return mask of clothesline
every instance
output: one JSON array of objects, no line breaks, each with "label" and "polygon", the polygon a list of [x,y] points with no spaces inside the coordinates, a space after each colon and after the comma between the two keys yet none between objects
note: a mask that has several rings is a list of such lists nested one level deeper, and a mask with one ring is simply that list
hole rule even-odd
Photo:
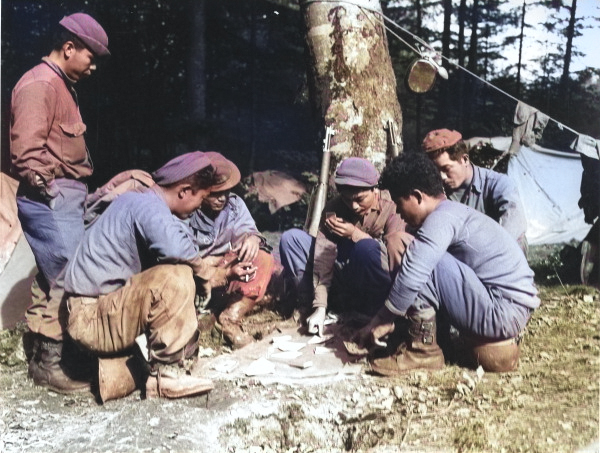
[{"label": "clothesline", "polygon": [[[416,41],[452,65],[474,77],[489,86],[518,103],[526,104],[524,102],[497,87],[491,83],[456,63],[440,53],[425,41],[408,30],[398,24],[390,18],[384,15],[381,11],[371,10],[379,15],[388,22],[392,24],[400,30],[409,35]],[[414,52],[421,55],[421,51],[417,49],[400,36],[393,30],[387,26],[385,22],[380,19],[378,20],[386,30],[402,42]],[[580,133],[551,117],[546,115],[552,121],[561,129],[565,129],[577,135],[581,135]],[[359,7],[364,10],[364,5]]]}]

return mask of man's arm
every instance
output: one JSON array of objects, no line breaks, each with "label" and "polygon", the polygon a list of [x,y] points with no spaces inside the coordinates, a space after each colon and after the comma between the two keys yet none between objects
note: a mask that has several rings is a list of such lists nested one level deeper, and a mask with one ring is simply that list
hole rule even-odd
[{"label": "man's arm", "polygon": [[13,168],[20,178],[30,186],[42,189],[54,179],[54,162],[47,147],[47,142],[52,125],[52,119],[55,115],[55,108],[57,100],[57,94],[52,86],[45,82],[35,82],[22,87],[13,95],[11,111],[11,122],[10,141],[11,157]]},{"label": "man's arm", "polygon": [[516,185],[506,175],[495,172],[490,172],[488,181],[490,192],[486,194],[487,202],[491,204],[496,215],[496,220],[514,239],[519,240],[525,236],[527,226],[527,222],[524,210]]},{"label": "man's arm", "polygon": [[454,219],[451,215],[441,214],[435,211],[430,214],[409,245],[404,256],[399,271],[384,305],[395,315],[405,316],[407,310],[415,301],[419,293],[431,277],[432,272],[452,242],[455,235],[456,228],[460,228],[461,219]]}]

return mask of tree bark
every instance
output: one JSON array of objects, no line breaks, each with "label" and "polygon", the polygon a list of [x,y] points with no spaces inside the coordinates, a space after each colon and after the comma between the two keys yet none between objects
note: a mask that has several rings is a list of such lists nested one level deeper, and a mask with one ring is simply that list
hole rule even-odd
[{"label": "tree bark", "polygon": [[559,94],[561,99],[566,100],[566,96],[568,92],[568,85],[570,70],[570,66],[572,55],[573,41],[575,33],[576,14],[577,4],[577,0],[572,0],[572,3],[570,7],[566,7],[570,13],[569,23],[567,29],[567,42],[564,59],[563,70],[560,81]]},{"label": "tree bark", "polygon": [[[331,1],[319,1],[301,0],[301,7],[306,29],[306,38],[309,61],[309,90],[316,113],[323,120],[323,126],[332,126],[336,132],[331,141],[331,173],[342,159],[352,156],[359,156],[370,160],[378,169],[382,169],[386,161],[387,136],[386,129],[389,119],[394,122],[398,131],[402,131],[402,115],[396,92],[396,81],[391,62],[385,30],[382,24],[381,6],[378,0],[360,0],[361,5]],[[402,144],[400,140],[398,152],[402,152]]]},{"label": "tree bark", "polygon": [[206,59],[205,30],[205,1],[192,2],[191,9],[192,34],[191,45],[191,50],[189,60],[189,77],[190,115],[190,120],[194,123],[199,123],[205,120],[206,114],[206,78],[205,63]]}]

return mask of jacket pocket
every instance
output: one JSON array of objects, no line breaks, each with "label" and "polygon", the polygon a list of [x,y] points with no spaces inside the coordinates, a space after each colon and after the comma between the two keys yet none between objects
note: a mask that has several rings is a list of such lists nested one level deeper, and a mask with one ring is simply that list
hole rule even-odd
[{"label": "jacket pocket", "polygon": [[66,164],[79,164],[87,160],[87,150],[84,137],[87,128],[83,122],[76,122],[74,123],[60,123],[59,126],[62,132],[61,145],[62,158]]}]

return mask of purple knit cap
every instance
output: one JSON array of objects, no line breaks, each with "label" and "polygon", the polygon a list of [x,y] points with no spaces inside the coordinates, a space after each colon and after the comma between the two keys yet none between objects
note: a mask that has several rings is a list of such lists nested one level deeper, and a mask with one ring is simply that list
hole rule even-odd
[{"label": "purple knit cap", "polygon": [[108,38],[106,33],[100,24],[90,16],[84,13],[75,13],[65,17],[58,23],[79,38],[95,55],[101,57],[110,55],[108,47]]},{"label": "purple knit cap", "polygon": [[211,161],[203,152],[195,151],[178,156],[172,159],[153,173],[152,176],[154,180],[158,185],[165,186],[176,183],[211,165]]},{"label": "purple knit cap", "polygon": [[346,159],[341,163],[336,171],[335,178],[335,185],[344,185],[358,187],[373,187],[377,185],[379,180],[379,173],[371,162],[365,159],[356,157],[351,157]]}]

